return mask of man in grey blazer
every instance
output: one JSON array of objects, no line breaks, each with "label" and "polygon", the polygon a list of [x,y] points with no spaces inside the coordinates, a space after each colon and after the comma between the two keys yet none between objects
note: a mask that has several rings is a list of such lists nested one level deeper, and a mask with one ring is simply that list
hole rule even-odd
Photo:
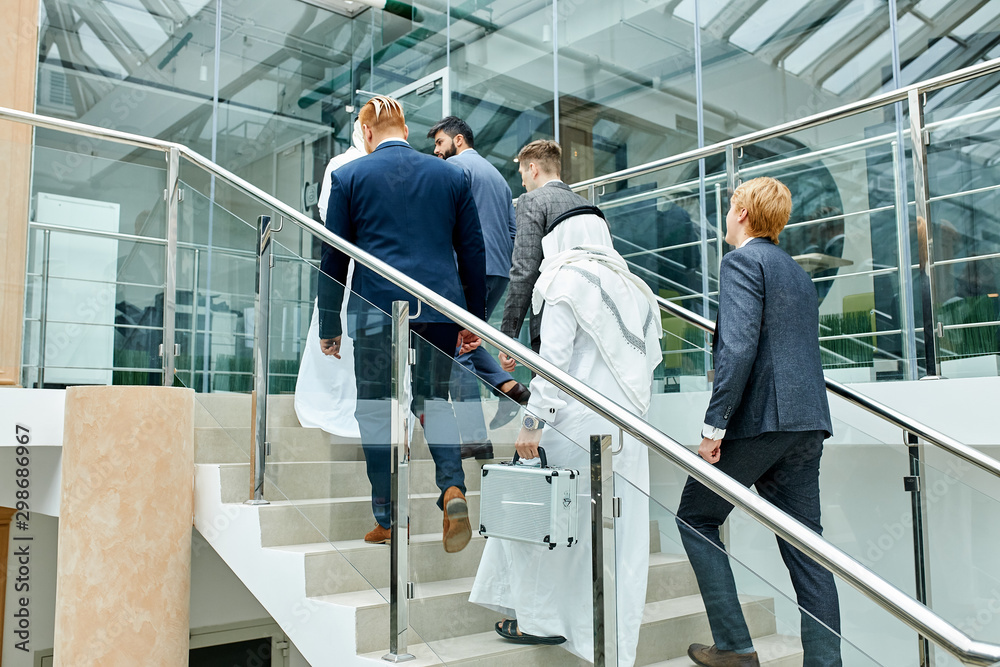
[{"label": "man in grey blazer", "polygon": [[[735,190],[726,220],[726,242],[735,247],[721,262],[718,316],[714,340],[715,378],[698,454],[744,485],[755,485],[759,495],[820,534],[819,468],[824,439],[833,434],[818,343],[818,303],[815,288],[806,273],[776,244],[791,212],[791,196],[786,185],[767,177],[750,180]],[[742,613],[727,553],[719,537],[719,530],[733,506],[689,477],[676,515],[681,538],[697,577],[710,622],[715,645],[692,644],[687,653],[698,665],[756,667],[760,664]],[[805,667],[841,666],[839,602],[833,575],[779,538],[778,545],[801,607],[802,639]]]},{"label": "man in grey blazer", "polygon": [[[548,140],[536,140],[524,146],[517,156],[522,182],[527,192],[518,199],[516,209],[517,229],[514,244],[508,297],[505,305],[501,327],[503,333],[514,338],[519,336],[523,322],[531,304],[534,285],[539,275],[539,268],[543,257],[541,240],[554,220],[571,209],[590,205],[589,201],[571,191],[561,179],[562,151],[558,143]],[[532,313],[530,319],[530,339],[532,349],[537,352],[540,346],[540,315]],[[513,360],[500,353],[501,364],[507,370],[513,369]]]}]

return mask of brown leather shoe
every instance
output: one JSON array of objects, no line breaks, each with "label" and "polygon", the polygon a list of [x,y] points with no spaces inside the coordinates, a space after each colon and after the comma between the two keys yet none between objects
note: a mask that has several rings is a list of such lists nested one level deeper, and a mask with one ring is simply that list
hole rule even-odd
[{"label": "brown leather shoe", "polygon": [[760,667],[760,663],[756,652],[742,654],[731,651],[719,650],[715,645],[709,646],[701,644],[690,644],[688,651],[688,655],[696,664],[708,667]]},{"label": "brown leather shoe", "polygon": [[364,539],[366,543],[373,544],[387,544],[391,543],[391,529],[384,528],[379,524],[377,522],[375,528],[367,534]]},{"label": "brown leather shoe", "polygon": [[471,526],[469,520],[468,504],[464,495],[456,486],[448,488],[445,493],[443,503],[444,508],[443,531],[443,542],[444,550],[448,553],[455,553],[464,549],[471,539]]}]

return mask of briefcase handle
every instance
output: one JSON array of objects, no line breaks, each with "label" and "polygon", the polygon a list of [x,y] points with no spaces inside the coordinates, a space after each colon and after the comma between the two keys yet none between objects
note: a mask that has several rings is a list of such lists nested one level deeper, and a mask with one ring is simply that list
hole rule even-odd
[{"label": "briefcase handle", "polygon": [[[544,448],[538,446],[539,457],[541,461],[541,467],[546,468],[548,467],[547,460]],[[516,464],[520,459],[519,454],[515,451],[511,464]]]}]

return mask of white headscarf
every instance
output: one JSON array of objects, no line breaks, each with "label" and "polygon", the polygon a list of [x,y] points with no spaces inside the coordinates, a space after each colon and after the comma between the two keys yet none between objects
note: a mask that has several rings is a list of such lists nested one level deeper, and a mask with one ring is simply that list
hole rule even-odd
[{"label": "white headscarf", "polygon": [[651,398],[652,372],[662,360],[659,340],[663,336],[658,304],[649,287],[628,270],[626,261],[614,250],[608,224],[596,214],[581,214],[565,220],[542,239],[543,259],[533,293],[533,311],[538,314],[543,304],[564,302],[570,305],[579,324],[595,341],[605,362],[632,403],[644,414],[648,409]]}]

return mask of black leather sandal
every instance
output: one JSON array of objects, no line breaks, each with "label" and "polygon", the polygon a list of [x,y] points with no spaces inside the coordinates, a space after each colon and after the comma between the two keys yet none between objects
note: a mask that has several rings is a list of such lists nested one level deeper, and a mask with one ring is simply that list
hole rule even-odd
[{"label": "black leather sandal", "polygon": [[497,633],[503,638],[515,643],[524,644],[551,645],[563,644],[566,640],[563,636],[553,636],[549,637],[532,635],[518,632],[516,619],[508,619],[497,623],[495,627]]}]

